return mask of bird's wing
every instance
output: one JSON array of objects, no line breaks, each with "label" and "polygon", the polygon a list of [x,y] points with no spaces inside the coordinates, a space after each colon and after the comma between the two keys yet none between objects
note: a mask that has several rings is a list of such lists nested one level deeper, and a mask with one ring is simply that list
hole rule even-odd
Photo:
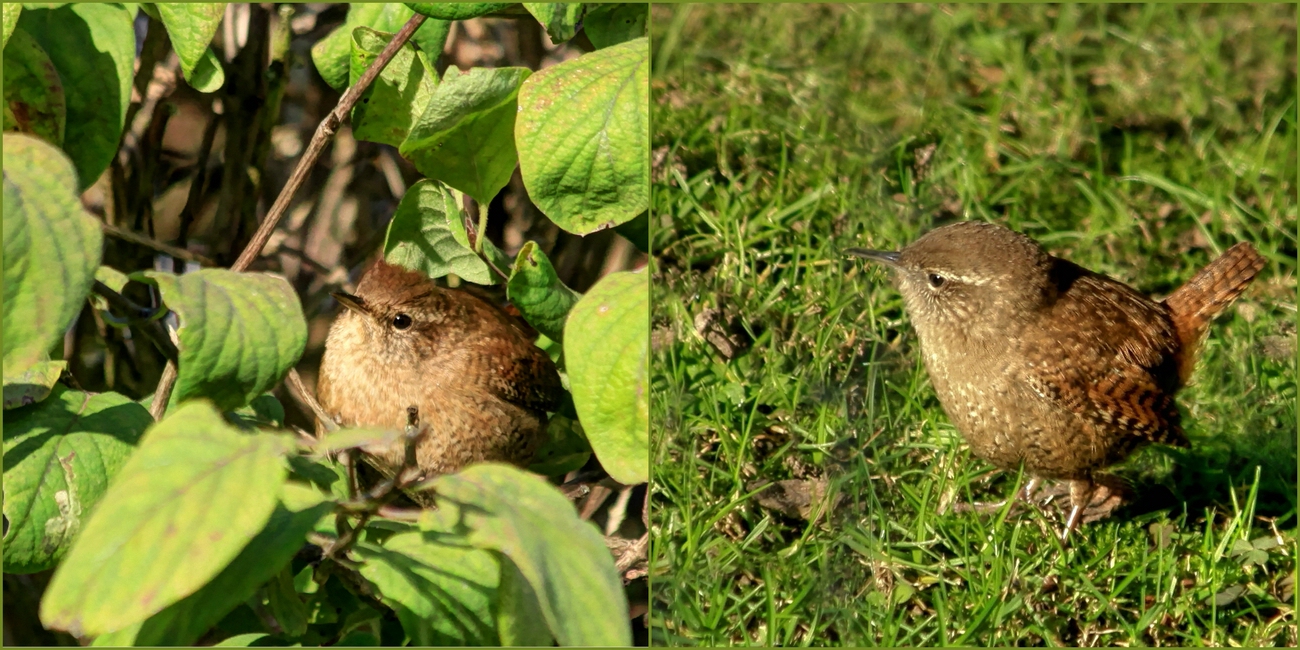
[{"label": "bird's wing", "polygon": [[1176,339],[1173,326],[1164,308],[1116,281],[1081,270],[1081,274],[1070,279],[1053,305],[1044,311],[1036,326],[1038,335],[1022,337],[1024,357],[1022,380],[1037,394],[1098,425],[1135,436],[1137,440],[1184,446],[1188,444],[1180,424],[1180,416],[1172,396],[1177,387]]},{"label": "bird's wing", "polygon": [[500,348],[505,352],[486,356],[498,360],[485,375],[488,389],[499,398],[516,405],[535,410],[553,412],[560,407],[564,393],[560,378],[554,364],[544,351],[532,345],[521,346],[517,341]]},{"label": "bird's wing", "polygon": [[537,336],[518,318],[510,315],[484,297],[463,290],[446,294],[459,305],[459,316],[465,324],[466,336],[453,345],[463,364],[464,379],[483,387],[499,399],[531,410],[555,412],[563,402],[564,392],[557,369],[547,354],[531,342]]}]

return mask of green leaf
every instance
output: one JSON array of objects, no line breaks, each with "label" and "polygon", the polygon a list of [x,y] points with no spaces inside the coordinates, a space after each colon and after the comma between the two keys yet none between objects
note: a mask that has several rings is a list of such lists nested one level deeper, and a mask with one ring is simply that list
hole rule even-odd
[{"label": "green leaf", "polygon": [[548,439],[537,451],[529,467],[530,471],[545,476],[557,476],[582,468],[591,456],[591,448],[578,422],[562,415],[555,415],[550,420],[547,427]]},{"label": "green leaf", "polygon": [[22,30],[15,30],[9,41],[14,47],[5,49],[3,58],[4,102],[3,127],[5,131],[15,131],[32,134],[56,146],[62,145],[66,119],[66,106],[62,83],[51,60],[34,38]]},{"label": "green leaf", "polygon": [[443,20],[463,20],[473,18],[502,10],[511,7],[515,3],[406,3],[406,6],[417,12],[432,18]]},{"label": "green leaf", "polygon": [[271,614],[280,625],[286,636],[297,637],[307,633],[308,615],[306,606],[295,590],[293,583],[293,577],[290,572],[290,566],[286,565],[267,586],[268,606]]},{"label": "green leaf", "polygon": [[596,48],[600,49],[638,38],[646,36],[649,10],[649,4],[602,4],[595,6],[589,6],[587,13],[583,20],[583,30]]},{"label": "green leaf", "polygon": [[496,550],[511,559],[533,589],[549,628],[561,645],[624,646],[632,644],[623,585],[602,537],[593,525],[578,518],[572,504],[557,490],[540,477],[508,465],[489,463],[472,466],[460,473],[442,476],[433,483],[438,496],[438,510],[425,510],[419,523],[424,530],[455,531],[477,548]]},{"label": "green leaf", "polygon": [[[352,45],[352,34],[356,27],[365,26],[382,33],[395,34],[415,13],[405,5],[394,3],[351,3],[345,23],[312,47],[312,59],[321,75],[330,86],[342,91],[348,84]],[[434,62],[442,51],[452,23],[442,20],[427,19],[417,30],[411,40],[423,51],[430,62]]]},{"label": "green leaf", "polygon": [[576,234],[585,234],[628,221],[649,208],[649,54],[648,39],[641,38],[596,51],[535,73],[524,83],[519,95],[519,112],[515,128],[522,179],[533,202],[559,227]]},{"label": "green leaf", "polygon": [[139,437],[153,421],[147,410],[123,396],[113,393],[93,395],[56,386],[52,398],[5,414],[3,441],[4,456],[3,507],[8,527],[4,540],[4,569],[6,573],[28,573],[47,569],[62,558],[105,491],[109,481],[125,463]]},{"label": "green leaf", "polygon": [[285,412],[283,406],[273,394],[267,393],[254,398],[249,404],[227,413],[227,418],[235,424],[249,430],[257,428],[283,428],[285,419]]},{"label": "green leaf", "polygon": [[125,647],[132,646],[142,623],[137,623],[116,631],[95,637],[91,644],[92,647]]},{"label": "green leaf", "polygon": [[474,68],[465,73],[458,73],[450,67],[399,150],[425,176],[439,180],[471,196],[485,207],[509,181],[517,162],[514,136],[519,88],[532,72],[525,68]]},{"label": "green leaf", "polygon": [[224,85],[224,72],[219,60],[209,47],[225,12],[226,3],[156,3],[156,7],[181,64],[183,75],[192,87],[201,92],[208,93],[218,90]]},{"label": "green leaf", "polygon": [[258,588],[288,566],[304,543],[305,536],[321,518],[331,516],[333,503],[317,503],[301,509],[297,509],[283,502],[277,504],[267,524],[244,548],[234,560],[211,581],[196,592],[152,616],[139,626],[133,638],[122,642],[142,646],[193,646],[199,638],[230,612],[253,596]]},{"label": "green leaf", "polygon": [[218,55],[209,47],[203,54],[195,69],[187,80],[191,87],[202,93],[211,93],[219,90],[225,85],[224,70]]},{"label": "green leaf", "polygon": [[22,9],[22,5],[18,3],[3,3],[3,39],[0,43],[0,49],[7,47],[7,43],[15,28]]},{"label": "green leaf", "polygon": [[3,365],[6,373],[17,375],[41,360],[60,339],[80,310],[88,292],[102,253],[102,233],[98,222],[84,210],[78,197],[78,187],[71,161],[52,145],[30,136],[7,133],[3,135],[3,230],[4,244]]},{"label": "green leaf", "polygon": [[557,44],[569,40],[576,34],[578,25],[582,20],[585,5],[581,3],[523,3],[524,8],[537,19],[545,28],[552,42]]},{"label": "green leaf", "polygon": [[374,633],[363,630],[355,630],[348,633],[341,638],[336,646],[341,647],[376,647],[380,646],[380,641]]},{"label": "green leaf", "polygon": [[135,36],[132,13],[118,4],[76,3],[49,8],[27,5],[18,20],[18,27],[34,37],[53,62],[62,82],[66,105],[66,123],[63,148],[77,169],[77,194],[96,182],[116,154],[129,102],[135,56]]},{"label": "green leaf", "polygon": [[553,340],[561,340],[567,315],[582,296],[565,285],[558,277],[553,266],[543,251],[534,242],[529,241],[519,250],[507,286],[507,298],[519,309],[526,321],[540,332]]},{"label": "green leaf", "polygon": [[380,429],[358,428],[350,428],[330,433],[312,450],[316,455],[324,455],[349,449],[364,449],[372,447],[387,447],[402,438],[403,433],[398,431]]},{"label": "green leaf", "polygon": [[[313,62],[322,78],[329,86],[342,92],[348,85],[351,53],[351,26],[346,23],[313,45],[311,52]],[[349,10],[349,23],[352,13],[360,7],[375,6],[364,3],[352,3]]]},{"label": "green leaf", "polygon": [[[412,126],[435,91],[437,80],[436,72],[423,53],[408,44],[403,46],[366,91],[354,108],[351,117],[356,139],[398,146],[407,136]],[[391,41],[393,37],[360,25],[353,31],[352,40],[350,82],[354,84]]]},{"label": "green leaf", "polygon": [[151,271],[132,274],[133,279],[154,284],[159,288],[163,301],[179,318],[179,374],[172,398],[174,404],[197,396],[210,399],[223,411],[241,407],[277,384],[300,357],[306,344],[307,329],[300,302],[291,285],[281,277],[264,273],[238,273],[223,269],[203,269],[182,275]]},{"label": "green leaf", "polygon": [[137,623],[201,589],[231,563],[267,523],[275,509],[286,474],[281,456],[289,446],[282,437],[271,434],[244,434],[224,422],[219,412],[207,403],[195,402],[181,407],[146,433],[139,447],[122,468],[50,582],[41,604],[40,617],[47,628],[60,629],[78,635],[98,636]]},{"label": "green leaf", "polygon": [[497,558],[489,551],[445,545],[437,542],[435,536],[415,531],[393,535],[382,546],[363,542],[357,546],[358,555],[365,561],[361,569],[362,575],[377,587],[384,602],[395,610],[413,646],[440,646],[499,645],[493,605],[498,587],[500,568]]},{"label": "green leaf", "polygon": [[5,376],[3,380],[3,406],[4,410],[25,406],[40,402],[50,395],[54,386],[67,366],[67,362],[62,360],[42,361],[29,367],[26,371],[14,376]]},{"label": "green leaf", "polygon": [[545,616],[534,590],[515,564],[506,557],[502,557],[500,563],[500,583],[498,589],[498,605],[497,628],[502,646],[522,646],[549,647],[553,645],[553,637],[546,625]]},{"label": "green leaf", "polygon": [[251,647],[257,642],[269,638],[269,634],[259,632],[257,633],[249,633],[236,635],[223,640],[215,644],[214,647]]},{"label": "green leaf", "polygon": [[389,225],[384,245],[385,261],[422,272],[433,279],[452,273],[471,282],[487,285],[493,283],[495,277],[487,266],[470,247],[459,204],[452,192],[439,181],[423,180],[410,187],[400,203]]},{"label": "green leaf", "polygon": [[616,481],[627,485],[647,482],[649,469],[648,424],[649,291],[648,276],[644,271],[612,273],[601,279],[572,310],[566,329],[564,344],[569,382],[574,404],[588,440],[602,465]]},{"label": "green leaf", "polygon": [[102,282],[111,289],[119,293],[121,292],[130,279],[126,274],[110,266],[102,265],[95,272],[94,279]]},{"label": "green leaf", "polygon": [[[423,52],[430,63],[429,71],[436,69],[431,64],[435,63],[444,50],[446,41],[449,35],[452,22],[443,20],[426,19],[424,23],[417,29],[411,40]],[[402,22],[405,23],[415,12],[411,12]],[[399,25],[393,32],[401,30]],[[396,6],[404,8],[401,4]]]}]

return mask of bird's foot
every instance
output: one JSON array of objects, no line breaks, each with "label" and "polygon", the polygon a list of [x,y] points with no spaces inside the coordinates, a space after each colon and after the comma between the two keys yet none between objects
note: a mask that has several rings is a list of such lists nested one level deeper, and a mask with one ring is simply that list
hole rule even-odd
[{"label": "bird's foot", "polygon": [[1025,485],[1024,489],[1017,492],[1012,499],[1007,499],[997,502],[957,502],[952,505],[952,512],[960,513],[973,512],[979,514],[987,514],[996,512],[1007,506],[1008,501],[1012,501],[1009,515],[1019,512],[1024,503],[1033,503],[1033,497],[1040,484],[1040,480],[1032,477]]},{"label": "bird's foot", "polygon": [[1078,479],[1069,481],[1063,486],[1068,492],[1071,506],[1064,529],[1060,536],[1063,543],[1068,544],[1070,534],[1082,524],[1090,523],[1108,517],[1124,503],[1126,489],[1122,482],[1111,477],[1096,477],[1092,479]]},{"label": "bird's foot", "polygon": [[951,511],[955,513],[966,513],[973,512],[977,514],[987,514],[998,511],[1007,505],[1007,500],[996,502],[957,502],[952,504]]}]

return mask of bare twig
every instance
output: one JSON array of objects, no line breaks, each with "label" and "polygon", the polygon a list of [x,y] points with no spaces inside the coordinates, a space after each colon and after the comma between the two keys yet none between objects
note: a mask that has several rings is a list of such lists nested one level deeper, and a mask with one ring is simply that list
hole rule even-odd
[{"label": "bare twig", "polygon": [[295,368],[290,369],[286,378],[285,383],[293,397],[309,409],[323,426],[328,433],[338,430],[338,425],[325,411],[311,391],[307,390]]},{"label": "bare twig", "polygon": [[347,490],[349,500],[355,499],[359,489],[359,485],[355,461],[357,456],[349,450],[344,450],[339,453],[339,458],[345,469],[348,483]]},{"label": "bare twig", "polygon": [[613,492],[610,488],[598,484],[592,486],[580,512],[580,519],[584,520],[589,520],[604,503]]},{"label": "bare twig", "polygon": [[101,227],[104,233],[112,237],[143,246],[175,258],[191,262],[195,262],[203,266],[211,267],[217,265],[214,261],[202,255],[158,241],[141,234],[104,222]]},{"label": "bare twig", "polygon": [[378,515],[383,518],[396,521],[413,522],[418,521],[424,511],[422,508],[404,508],[391,505],[386,505],[379,508]]},{"label": "bare twig", "polygon": [[622,524],[625,517],[628,504],[634,487],[628,486],[621,489],[615,502],[610,508],[607,514],[607,520],[605,530],[605,535],[610,536],[614,534]]},{"label": "bare twig", "polygon": [[252,239],[231,268],[236,271],[245,271],[259,255],[279,221],[287,210],[294,195],[306,179],[325,146],[360,98],[374,80],[425,20],[424,15],[416,13],[401,29],[355,84],[348,88],[334,109],[320,124],[296,168]]},{"label": "bare twig", "polygon": [[591,485],[584,483],[575,483],[573,484],[564,484],[558,487],[565,497],[571,501],[576,501],[591,493]]},{"label": "bare twig", "polygon": [[168,360],[160,379],[151,404],[150,412],[155,421],[160,421],[164,416],[178,375],[176,361]]},{"label": "bare twig", "polygon": [[628,546],[616,562],[616,570],[622,573],[633,566],[639,561],[645,559],[647,555],[649,533],[647,532],[635,542]]},{"label": "bare twig", "polygon": [[319,443],[318,439],[313,433],[309,433],[297,426],[291,426],[289,427],[299,438],[300,444],[309,447],[313,447]]},{"label": "bare twig", "polygon": [[[404,460],[402,466],[391,476],[381,482],[359,499],[339,504],[339,516],[336,520],[340,533],[339,538],[323,551],[323,558],[333,560],[339,560],[355,542],[360,530],[385,506],[403,490],[418,482],[421,474],[417,461],[417,446],[428,431],[428,427],[420,424],[418,407],[410,406],[408,410],[408,423],[404,436]],[[348,526],[345,515],[350,512],[358,514],[356,525]]]},{"label": "bare twig", "polygon": [[382,173],[394,199],[399,200],[404,196],[407,190],[406,184],[391,149],[381,149],[378,155],[377,164]]}]

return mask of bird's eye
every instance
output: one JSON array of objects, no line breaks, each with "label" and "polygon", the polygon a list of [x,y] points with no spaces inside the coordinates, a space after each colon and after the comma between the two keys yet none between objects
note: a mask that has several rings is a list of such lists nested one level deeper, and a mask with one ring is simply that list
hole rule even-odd
[{"label": "bird's eye", "polygon": [[928,276],[928,280],[930,284],[933,288],[938,288],[942,286],[945,282],[945,278],[939,274],[931,273]]},{"label": "bird's eye", "polygon": [[408,314],[400,313],[393,318],[392,323],[393,327],[399,330],[404,330],[409,328],[412,324],[412,319]]}]

